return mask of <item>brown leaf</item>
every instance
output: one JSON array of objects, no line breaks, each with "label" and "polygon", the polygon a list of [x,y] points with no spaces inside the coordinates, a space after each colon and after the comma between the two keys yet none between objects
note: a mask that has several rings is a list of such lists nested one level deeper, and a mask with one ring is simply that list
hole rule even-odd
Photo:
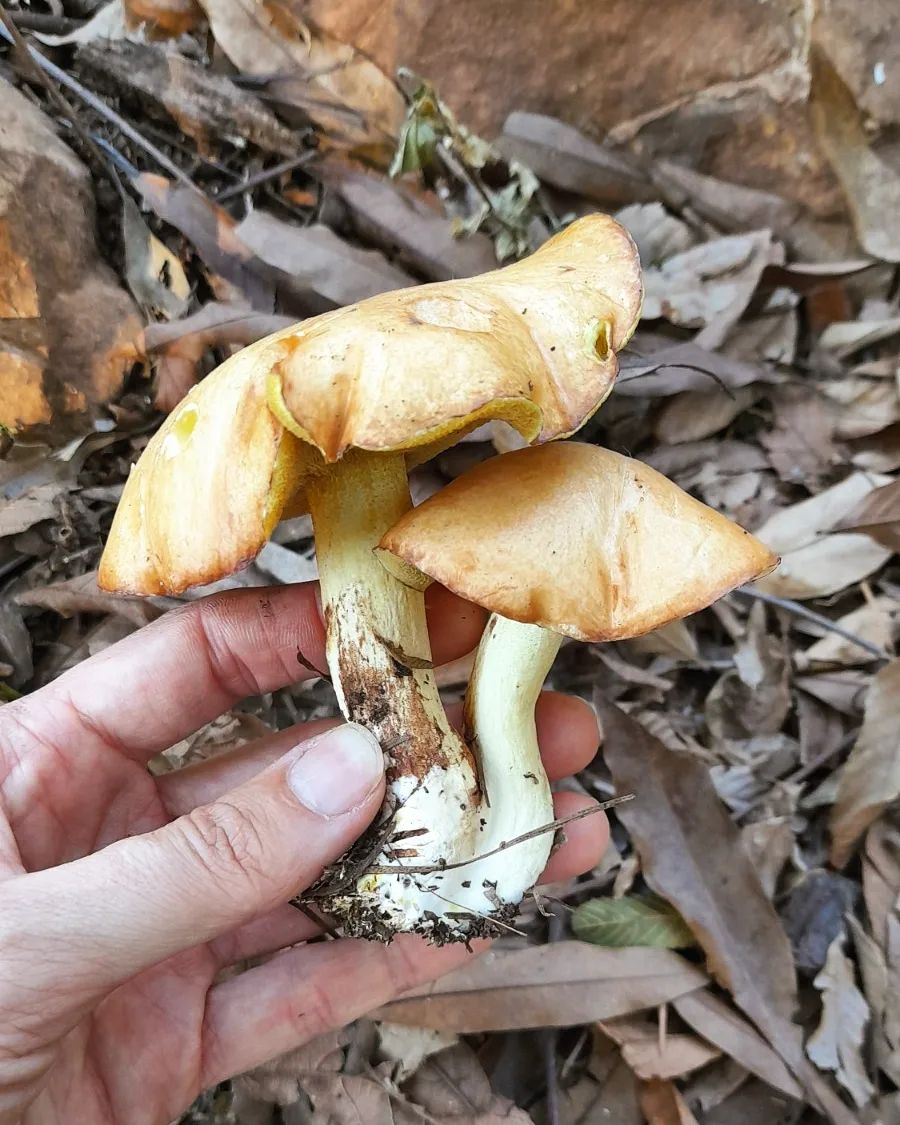
[{"label": "brown leaf", "polygon": [[502,1121],[515,1125],[530,1125],[531,1118],[507,1099],[494,1094],[489,1080],[474,1051],[466,1043],[459,1043],[429,1057],[404,1086],[404,1092],[409,1099],[444,1125],[495,1125]]},{"label": "brown leaf", "polygon": [[336,192],[349,209],[361,234],[428,280],[439,281],[472,276],[496,268],[496,258],[491,240],[485,234],[475,233],[463,238],[456,237],[452,222],[444,216],[436,198],[430,194],[416,194],[409,187],[370,172],[357,165],[327,157],[315,170],[325,184]]},{"label": "brown leaf", "polygon": [[98,589],[96,571],[92,571],[74,578],[55,583],[45,587],[24,591],[16,596],[17,603],[22,606],[49,609],[66,618],[78,613],[111,614],[120,616],[140,627],[157,618],[162,612],[145,599],[133,597],[124,597],[103,593]]},{"label": "brown leaf", "polygon": [[[884,652],[890,649],[900,613],[900,606],[895,599],[888,596],[879,596],[867,601],[860,607],[834,620],[835,624],[851,634],[874,645]],[[810,645],[807,649],[795,653],[795,665],[801,671],[817,665],[850,666],[868,663],[877,658],[859,645],[835,632],[825,632],[821,639]]]},{"label": "brown leaf", "polygon": [[700,1035],[774,1088],[794,1098],[802,1098],[802,1091],[779,1057],[750,1023],[706,988],[677,998],[672,1002],[679,1016]]},{"label": "brown leaf", "polygon": [[180,260],[166,245],[152,233],[140,213],[139,209],[130,196],[123,196],[122,230],[125,260],[125,279],[134,297],[147,312],[171,319],[181,316],[186,311],[191,299],[191,289]]},{"label": "brown leaf", "polygon": [[872,680],[865,706],[863,725],[842,772],[837,799],[833,808],[829,825],[832,838],[831,860],[838,868],[847,862],[859,838],[888,805],[900,795],[900,660],[894,660],[879,671]]},{"label": "brown leaf", "polygon": [[719,387],[702,391],[687,391],[670,398],[665,404],[657,417],[653,433],[663,443],[674,444],[704,439],[723,430],[755,402],[760,395],[760,391],[751,386],[736,389],[730,396]]},{"label": "brown leaf", "polygon": [[570,124],[542,114],[515,111],[506,118],[497,146],[506,157],[516,159],[531,168],[541,180],[600,204],[613,205],[654,199],[654,191],[645,172],[637,161],[626,152],[596,143]]},{"label": "brown leaf", "polygon": [[604,756],[618,792],[636,792],[636,800],[620,807],[618,814],[634,841],[649,886],[672,903],[692,929],[706,953],[711,974],[730,991],[739,1007],[749,1016],[805,1088],[809,1097],[835,1122],[845,1123],[853,1120],[804,1058],[799,1030],[791,1021],[796,995],[796,982],[790,944],[749,860],[741,849],[738,831],[716,795],[705,767],[693,756],[669,751],[618,708],[608,703],[599,709],[604,731]]},{"label": "brown leaf", "polygon": [[699,1125],[676,1087],[671,1082],[657,1079],[641,1083],[640,1102],[648,1125]]},{"label": "brown leaf", "polygon": [[495,949],[469,965],[380,1009],[372,1018],[468,1033],[479,1031],[548,1026],[567,1026],[609,1018],[655,1006],[704,984],[706,976],[674,952],[654,949],[605,949],[574,941],[562,942],[515,951]]},{"label": "brown leaf", "polygon": [[297,4],[267,2],[256,3],[251,0],[201,0],[217,44],[237,68],[247,74],[268,77],[267,92],[276,101],[303,109],[315,123],[338,143],[387,165],[404,113],[403,100],[394,82],[366,56],[300,17]]},{"label": "brown leaf", "polygon": [[132,301],[100,258],[95,241],[94,202],[89,172],[57,137],[49,119],[12,86],[0,79],[4,123],[0,141],[0,423],[15,434],[31,429],[57,438],[90,428],[86,417],[96,405],[107,402],[118,393],[126,374],[137,358],[142,323]]},{"label": "brown leaf", "polygon": [[223,208],[215,204],[200,191],[182,183],[174,184],[163,176],[150,173],[141,173],[132,180],[134,186],[157,215],[178,229],[193,243],[206,266],[215,274],[224,278],[242,294],[254,309],[269,313],[274,307],[275,284],[263,265],[235,235],[236,222]]},{"label": "brown leaf", "polygon": [[688,1034],[667,1034],[661,1037],[657,1024],[633,1017],[622,1017],[614,1020],[598,1022],[598,1028],[621,1047],[623,1058],[639,1078],[646,1079],[679,1077],[708,1064],[720,1055],[719,1050]]},{"label": "brown leaf", "polygon": [[840,181],[849,204],[860,243],[867,253],[890,262],[900,261],[900,178],[894,168],[877,154],[870,144],[863,118],[849,90],[826,55],[815,47],[811,55],[812,90],[811,99],[812,117],[821,145]]},{"label": "brown leaf", "polygon": [[857,669],[849,669],[839,672],[829,672],[795,678],[794,683],[797,688],[812,695],[837,711],[855,718],[862,712],[870,681],[870,673]]},{"label": "brown leaf", "polygon": [[875,489],[862,498],[860,503],[842,518],[835,527],[840,530],[852,530],[864,532],[870,536],[878,543],[894,552],[900,551],[900,480],[895,480],[890,483]]},{"label": "brown leaf", "polygon": [[380,293],[416,284],[416,279],[390,264],[379,251],[361,249],[345,241],[323,224],[315,223],[303,227],[285,222],[262,210],[254,209],[236,229],[235,236],[264,262],[301,280],[304,284],[336,305],[347,305]]}]

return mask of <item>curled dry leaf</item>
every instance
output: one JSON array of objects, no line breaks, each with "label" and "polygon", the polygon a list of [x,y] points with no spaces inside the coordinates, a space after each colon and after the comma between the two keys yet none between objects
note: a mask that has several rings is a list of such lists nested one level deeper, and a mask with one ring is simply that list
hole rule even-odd
[{"label": "curled dry leaf", "polygon": [[864,997],[857,988],[852,964],[843,952],[843,936],[839,936],[830,944],[825,965],[813,982],[822,994],[822,1013],[819,1025],[807,1043],[807,1054],[820,1068],[834,1071],[839,1082],[850,1094],[857,1106],[862,1107],[870,1101],[875,1090],[867,1075],[861,1053],[870,1012]]},{"label": "curled dry leaf", "polygon": [[692,1035],[681,1033],[661,1035],[657,1024],[635,1017],[622,1017],[617,1019],[598,1023],[599,1029],[620,1046],[623,1059],[640,1079],[672,1078],[679,1077],[708,1064],[720,1056],[720,1051]]},{"label": "curled dry leaf", "polygon": [[[847,632],[886,652],[890,650],[900,612],[900,607],[895,599],[888,596],[879,596],[867,601],[860,607],[836,619],[834,623]],[[871,663],[876,657],[860,645],[835,632],[825,632],[821,639],[812,644],[806,649],[795,653],[794,662],[799,671],[822,665],[849,666]]]},{"label": "curled dry leaf", "polygon": [[866,700],[862,727],[842,773],[838,793],[829,824],[832,839],[831,860],[838,868],[847,862],[857,842],[866,830],[888,805],[900,795],[900,660],[894,660],[879,671],[872,681]]},{"label": "curled dry leaf", "polygon": [[579,941],[566,941],[515,951],[494,949],[473,963],[378,1010],[372,1018],[463,1033],[544,1026],[568,1026],[610,1018],[653,1007],[704,985],[707,975],[674,952],[660,949],[603,949]]},{"label": "curled dry leaf", "polygon": [[404,1086],[404,1094],[414,1103],[442,1125],[499,1125],[502,1121],[512,1125],[530,1125],[531,1117],[507,1099],[494,1093],[489,1080],[473,1049],[466,1043],[458,1043],[428,1057]]},{"label": "curled dry leaf", "polygon": [[191,289],[180,260],[167,246],[151,232],[134,201],[128,196],[123,196],[122,224],[125,261],[125,278],[134,297],[147,312],[159,315],[171,320],[183,315],[186,311],[191,297]]}]

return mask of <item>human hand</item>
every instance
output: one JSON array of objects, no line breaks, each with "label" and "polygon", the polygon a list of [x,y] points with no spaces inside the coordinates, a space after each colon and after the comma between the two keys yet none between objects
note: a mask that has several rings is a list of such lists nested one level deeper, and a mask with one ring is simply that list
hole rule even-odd
[{"label": "human hand", "polygon": [[[322,721],[302,724],[184,770],[153,777],[145,767],[152,756],[247,696],[269,692],[308,676],[297,654],[324,667],[324,636],[313,585],[237,591],[192,603],[89,660],[31,696],[0,708],[0,1123],[23,1121],[31,1125],[159,1125],[177,1117],[201,1090],[356,1017],[467,960],[465,947],[429,948],[417,937],[403,936],[389,946],[346,939],[305,944],[319,931],[286,901],[313,881],[368,826],[383,798],[382,754],[361,728]],[[549,776],[557,779],[587,764],[598,744],[596,720],[582,701],[546,692],[537,709],[538,730]],[[483,623],[481,612],[435,587],[428,598],[436,661],[447,661],[473,647]],[[608,839],[603,813],[568,825],[568,842],[551,859],[545,878],[562,879],[595,865]],[[575,793],[561,793],[556,804],[558,815],[571,814],[587,802]],[[220,981],[221,971],[270,954],[264,963]]]}]

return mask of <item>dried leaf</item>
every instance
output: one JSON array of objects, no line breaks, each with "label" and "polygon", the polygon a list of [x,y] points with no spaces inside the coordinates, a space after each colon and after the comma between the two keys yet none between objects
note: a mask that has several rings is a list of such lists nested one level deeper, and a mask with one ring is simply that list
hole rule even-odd
[{"label": "dried leaf", "polygon": [[757,584],[759,589],[779,596],[803,599],[831,594],[863,579],[883,565],[891,552],[863,535],[842,533],[829,534],[876,487],[889,482],[890,478],[855,471],[836,485],[808,499],[781,510],[754,533],[773,550],[782,556],[781,565]]},{"label": "dried leaf", "polygon": [[501,1122],[508,1122],[512,1125],[530,1125],[531,1118],[507,1099],[493,1093],[490,1082],[474,1051],[467,1044],[459,1043],[431,1056],[415,1072],[403,1089],[406,1096],[443,1125],[497,1125]]},{"label": "dried leaf", "polygon": [[336,305],[346,305],[386,291],[407,287],[416,284],[416,279],[390,264],[380,252],[352,246],[320,222],[303,227],[287,223],[264,211],[256,209],[236,228],[235,236],[264,262],[301,280],[304,284]]},{"label": "dried leaf", "polygon": [[352,165],[331,158],[323,161],[317,172],[328,186],[333,188],[350,210],[362,234],[428,280],[439,281],[472,276],[496,268],[496,259],[491,240],[479,232],[457,239],[452,222],[442,215],[437,199],[429,195],[417,195],[405,186]]},{"label": "dried leaf", "polygon": [[668,750],[619,709],[609,704],[599,709],[605,735],[603,752],[618,792],[635,792],[638,798],[617,810],[641,857],[645,878],[651,887],[673,904],[691,927],[706,954],[710,971],[732,994],[737,1004],[754,1022],[805,1089],[808,1097],[840,1125],[851,1122],[848,1112],[804,1059],[798,1028],[790,1022],[797,988],[789,942],[750,862],[741,850],[738,832],[717,797],[705,767],[694,757]]},{"label": "dried leaf", "polygon": [[318,569],[315,557],[304,555],[269,540],[264,546],[255,560],[256,566],[280,584],[290,584],[314,581],[318,576]]},{"label": "dried leaf", "polygon": [[900,261],[900,175],[874,151],[869,142],[864,120],[849,90],[826,55],[818,48],[811,53],[812,90],[811,99],[812,117],[821,145],[841,183],[852,214],[857,235],[864,250],[875,257],[892,262]]},{"label": "dried leaf", "polygon": [[620,1046],[623,1058],[640,1079],[672,1078],[679,1077],[708,1064],[721,1055],[719,1050],[688,1034],[667,1034],[661,1038],[658,1025],[633,1017],[622,1017],[615,1020],[598,1022],[598,1026],[602,1032]]},{"label": "dried leaf", "polygon": [[246,0],[201,0],[217,44],[236,67],[244,73],[268,78],[267,93],[276,101],[302,109],[338,143],[386,165],[404,114],[403,100],[395,84],[369,58],[320,29],[307,24],[287,5],[256,4]]},{"label": "dried leaf", "polygon": [[654,431],[655,435],[660,441],[671,444],[701,440],[723,430],[758,399],[760,391],[753,387],[744,387],[738,389],[730,395],[718,388],[712,390],[682,392],[667,401],[658,415]]},{"label": "dried leaf", "polygon": [[793,850],[795,842],[793,830],[787,817],[777,817],[766,820],[753,822],[744,826],[741,831],[742,845],[755,868],[762,884],[769,898],[774,898],[779,877]]},{"label": "dried leaf", "polygon": [[888,805],[900,795],[900,660],[894,660],[879,671],[872,680],[865,706],[863,725],[842,773],[837,800],[833,809],[829,825],[832,838],[831,862],[840,868],[847,862],[859,838]]},{"label": "dried leaf", "polygon": [[182,232],[194,245],[207,267],[235,287],[255,310],[270,312],[274,305],[275,286],[262,264],[237,238],[235,233],[236,223],[224,209],[215,204],[201,192],[184,184],[174,184],[161,175],[141,172],[132,182],[146,202],[158,216]]},{"label": "dried leaf", "polygon": [[691,342],[672,343],[668,338],[644,332],[635,336],[629,348],[620,358],[620,375],[614,387],[614,394],[633,397],[662,397],[689,391],[708,392],[717,385],[733,390],[758,381],[768,381],[773,377],[754,365],[732,359]]},{"label": "dried leaf", "polygon": [[91,18],[68,34],[58,35],[43,33],[34,33],[36,38],[48,46],[60,46],[89,43],[97,41],[115,41],[125,38],[129,33],[127,18],[123,0],[111,0],[95,11]]},{"label": "dried leaf", "polygon": [[645,299],[642,316],[646,319],[664,318],[679,326],[704,329],[697,341],[702,347],[718,347],[749,304],[765,267],[782,259],[781,251],[773,244],[771,234],[767,229],[744,235],[736,235],[710,241],[671,257],[661,267],[652,267],[644,271]]},{"label": "dried leaf", "polygon": [[504,154],[529,166],[543,181],[601,204],[632,203],[636,200],[653,199],[653,190],[639,164],[625,153],[597,144],[571,125],[550,116],[516,111],[507,116],[497,146]]},{"label": "dried leaf", "polygon": [[672,215],[658,202],[648,203],[635,203],[618,211],[615,217],[631,234],[637,244],[642,265],[646,267],[659,264],[676,254],[687,250],[698,242],[697,235],[686,223]]},{"label": "dried leaf", "polygon": [[654,896],[645,898],[626,896],[621,898],[600,898],[587,901],[576,909],[571,920],[576,937],[593,944],[612,948],[637,946],[672,949],[687,948],[695,944],[694,936],[678,913],[668,903]]},{"label": "dried leaf", "polygon": [[700,1035],[775,1089],[795,1098],[802,1098],[802,1090],[779,1057],[750,1023],[707,989],[702,989],[675,999],[672,1003],[678,1015]]},{"label": "dried leaf", "polygon": [[101,592],[98,587],[96,570],[73,578],[20,593],[15,598],[20,606],[48,609],[67,617],[80,613],[105,614],[109,613],[120,616],[140,627],[156,619],[161,612],[147,600],[135,597],[122,597]]},{"label": "dried leaf", "polygon": [[[884,595],[865,602],[862,606],[836,619],[835,624],[851,634],[874,645],[883,651],[890,650],[900,609],[895,599]],[[876,657],[859,645],[835,632],[825,632],[821,638],[806,649],[795,654],[795,665],[800,670],[805,670],[815,665],[850,666],[870,663]]]},{"label": "dried leaf", "polygon": [[860,1053],[870,1013],[865,999],[856,986],[852,965],[842,950],[843,936],[838,936],[830,945],[825,966],[814,980],[815,987],[822,992],[822,1016],[818,1027],[807,1043],[807,1054],[820,1068],[835,1071],[838,1081],[850,1094],[857,1106],[862,1107],[870,1101],[875,1091],[869,1079]]},{"label": "dried leaf", "polygon": [[864,532],[884,547],[894,552],[900,551],[900,480],[895,480],[890,483],[875,489],[865,496],[862,501],[840,520],[836,527],[841,530],[852,530]]},{"label": "dried leaf", "polygon": [[191,289],[180,260],[150,230],[130,196],[122,196],[123,212],[122,220],[125,261],[125,278],[133,296],[145,310],[171,320],[183,315],[186,311],[191,297]]},{"label": "dried leaf", "polygon": [[425,1060],[458,1042],[458,1038],[454,1033],[413,1027],[382,1021],[377,1024],[379,1047],[379,1059],[393,1064],[392,1079],[400,1085],[414,1074]]},{"label": "dried leaf", "polygon": [[641,1084],[640,1101],[648,1125],[699,1125],[676,1087],[669,1081],[654,1079]]},{"label": "dried leaf", "polygon": [[0,538],[20,533],[42,521],[56,518],[58,511],[56,501],[58,497],[67,491],[66,485],[60,482],[39,485],[29,489],[10,501],[5,501],[0,509]]},{"label": "dried leaf", "polygon": [[703,985],[707,977],[675,953],[660,949],[604,949],[576,941],[561,942],[517,951],[495,949],[473,963],[380,1009],[373,1017],[407,1024],[466,1033],[479,1031],[548,1026],[569,1026],[617,1016],[658,1005]]}]

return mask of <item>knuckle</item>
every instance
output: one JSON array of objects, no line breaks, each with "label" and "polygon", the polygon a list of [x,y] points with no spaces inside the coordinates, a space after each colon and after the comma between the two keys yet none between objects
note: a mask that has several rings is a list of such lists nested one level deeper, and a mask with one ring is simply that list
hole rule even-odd
[{"label": "knuckle", "polygon": [[240,698],[260,693],[259,679],[244,660],[226,641],[231,630],[222,627],[232,606],[223,595],[215,595],[194,603],[194,619],[205,652],[211,679],[223,694]]},{"label": "knuckle", "polygon": [[220,801],[196,808],[176,822],[183,843],[194,859],[200,862],[212,880],[232,883],[237,878],[256,888],[264,887],[267,882],[263,838],[254,817],[239,806],[226,801]]}]

